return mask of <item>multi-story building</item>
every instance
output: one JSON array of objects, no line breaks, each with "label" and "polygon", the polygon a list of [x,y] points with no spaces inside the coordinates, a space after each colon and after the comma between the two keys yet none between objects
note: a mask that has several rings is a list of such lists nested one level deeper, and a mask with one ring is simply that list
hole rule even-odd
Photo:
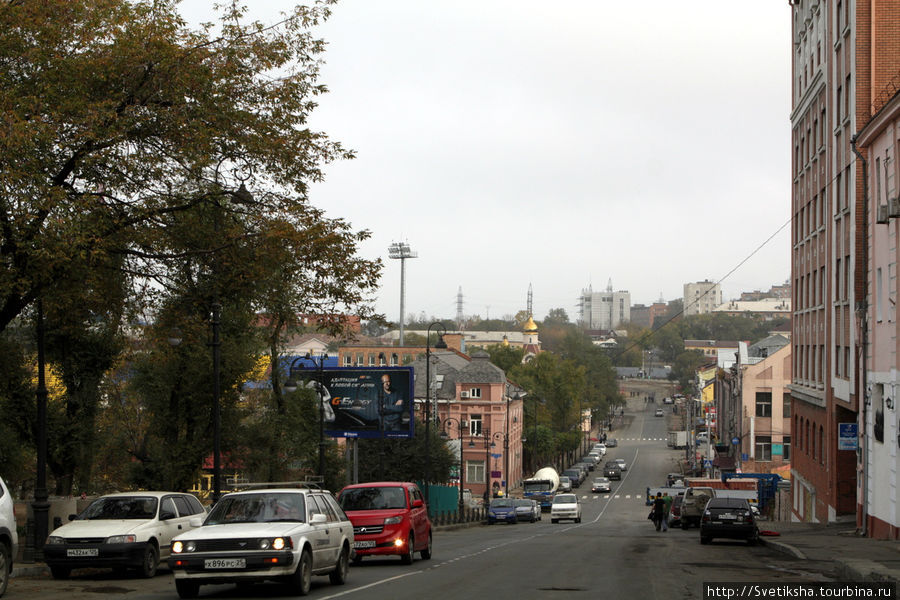
[{"label": "multi-story building", "polygon": [[783,318],[789,319],[791,316],[791,299],[767,298],[748,301],[728,301],[714,308],[712,313],[719,314],[726,314],[730,316],[742,316],[755,318],[765,320],[771,320]]},{"label": "multi-story building", "polygon": [[856,34],[867,46],[876,50],[869,59],[870,70],[861,74],[860,99],[856,113],[861,128],[855,142],[866,178],[863,184],[863,247],[867,252],[865,271],[866,316],[862,341],[866,365],[861,374],[860,388],[865,399],[860,420],[860,448],[862,483],[859,489],[857,520],[871,538],[900,539],[900,492],[898,447],[899,443],[897,394],[900,389],[897,358],[900,347],[900,327],[897,322],[896,303],[900,294],[897,273],[900,257],[898,241],[900,210],[900,91],[900,47],[897,43],[897,32],[900,21],[900,3],[890,2],[867,6],[866,20],[856,25]]},{"label": "multi-story building", "polygon": [[733,454],[735,466],[740,467],[746,472],[771,472],[791,461],[791,417],[789,385],[791,380],[791,346],[788,339],[779,335],[775,335],[749,346],[746,342],[741,342],[737,355],[737,360],[731,370],[732,377],[727,383],[725,392],[717,395],[718,412],[720,416],[719,437],[724,440],[738,439],[738,444],[730,444],[730,450]]},{"label": "multi-story building", "polygon": [[580,299],[582,327],[589,330],[603,330],[610,331],[624,323],[630,322],[631,318],[630,314],[631,306],[630,291],[614,291],[610,280],[605,292],[593,292],[590,287],[583,291]]},{"label": "multi-story building", "polygon": [[722,304],[722,293],[720,284],[705,280],[701,282],[683,284],[683,314],[687,316],[711,313],[716,306]]},{"label": "multi-story building", "polygon": [[[827,522],[856,516],[858,489],[856,453],[849,443],[837,443],[844,424],[859,422],[859,376],[858,355],[861,346],[856,311],[864,297],[865,278],[865,247],[863,235],[862,164],[854,158],[850,142],[858,128],[860,111],[869,110],[871,78],[880,52],[898,52],[894,41],[873,52],[870,24],[880,19],[872,12],[873,0],[791,0],[793,70],[792,75],[792,301],[793,311],[791,400],[793,441],[791,464],[794,518],[804,521]],[[896,14],[899,9],[896,2],[878,3],[885,10]],[[896,38],[896,24],[883,21],[880,27],[893,27],[890,39]]]},{"label": "multi-story building", "polygon": [[657,320],[665,316],[668,311],[668,306],[664,301],[660,301],[647,306],[641,304],[637,304],[631,307],[630,312],[630,322],[641,327],[653,328]]}]

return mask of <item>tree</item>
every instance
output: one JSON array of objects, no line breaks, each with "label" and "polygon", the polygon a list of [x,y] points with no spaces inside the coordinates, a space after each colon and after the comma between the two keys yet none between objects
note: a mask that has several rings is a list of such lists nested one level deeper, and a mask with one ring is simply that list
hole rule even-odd
[{"label": "tree", "polygon": [[483,348],[490,356],[490,361],[505,372],[508,373],[515,367],[521,364],[524,356],[524,350],[520,348],[516,348],[512,346],[504,346],[499,344],[495,344]]},{"label": "tree", "polygon": [[223,9],[220,34],[213,36],[211,27],[191,32],[176,12],[176,0],[50,0],[43,2],[6,2],[0,10],[0,61],[4,85],[0,90],[4,136],[0,136],[0,155],[4,156],[0,210],[0,248],[5,259],[0,266],[0,332],[39,296],[46,295],[60,282],[82,275],[84,266],[108,256],[121,256],[120,269],[130,278],[154,281],[180,266],[184,256],[168,247],[165,231],[172,216],[201,205],[212,205],[224,196],[241,199],[244,183],[258,195],[254,201],[221,209],[271,221],[288,220],[305,205],[308,182],[322,179],[321,164],[353,154],[305,125],[316,96],[327,90],[317,82],[320,55],[325,45],[307,30],[329,16],[329,0],[311,7],[300,6],[272,28],[242,21],[243,9],[237,2]]},{"label": "tree", "polygon": [[569,318],[566,312],[563,308],[550,309],[546,318],[544,319],[543,324],[545,326],[552,323],[555,324],[569,324]]}]

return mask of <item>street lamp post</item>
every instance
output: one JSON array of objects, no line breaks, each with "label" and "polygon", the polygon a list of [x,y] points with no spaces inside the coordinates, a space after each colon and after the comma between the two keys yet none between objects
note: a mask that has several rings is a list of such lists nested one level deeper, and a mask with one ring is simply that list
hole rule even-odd
[{"label": "street lamp post", "polygon": [[464,466],[463,451],[462,428],[460,420],[450,417],[444,419],[442,427],[441,437],[445,439],[449,437],[446,430],[446,427],[451,421],[456,423],[458,434],[458,438],[460,454],[459,459],[459,487],[458,510],[461,515],[464,509],[463,493],[464,487]]},{"label": "street lamp post", "polygon": [[[505,433],[498,432],[494,434],[493,439],[503,440],[504,448],[504,458],[505,464],[503,476],[504,492],[504,497],[509,497],[509,475],[508,471],[509,467],[509,459],[508,452],[509,446],[508,442],[509,440],[508,429]],[[494,447],[494,443],[492,442],[490,447]]]},{"label": "street lamp post", "polygon": [[49,532],[48,521],[49,510],[48,493],[46,481],[47,447],[47,400],[48,394],[45,382],[44,326],[42,298],[37,299],[37,328],[38,378],[36,394],[37,412],[37,465],[34,498],[32,508],[35,527],[34,540],[35,558],[41,560],[43,556],[43,548]]},{"label": "street lamp post", "polygon": [[426,340],[426,379],[425,383],[426,389],[425,418],[425,467],[424,480],[426,504],[429,504],[430,498],[429,490],[430,486],[431,455],[430,440],[431,416],[431,378],[430,373],[431,355],[430,336],[432,328],[436,328],[439,332],[439,338],[435,346],[436,349],[447,349],[447,344],[443,341],[443,336],[447,331],[441,322],[432,322],[427,329]]},{"label": "street lamp post", "polygon": [[291,363],[289,370],[289,377],[284,386],[285,391],[290,393],[296,391],[298,384],[294,378],[295,366],[302,361],[307,361],[312,362],[316,372],[316,378],[315,387],[318,406],[319,418],[318,469],[318,475],[324,479],[325,473],[325,452],[324,429],[324,411],[322,390],[324,385],[322,381],[324,368],[324,362],[328,359],[328,355],[324,353],[318,357],[318,362],[309,352],[305,356],[295,358]]}]

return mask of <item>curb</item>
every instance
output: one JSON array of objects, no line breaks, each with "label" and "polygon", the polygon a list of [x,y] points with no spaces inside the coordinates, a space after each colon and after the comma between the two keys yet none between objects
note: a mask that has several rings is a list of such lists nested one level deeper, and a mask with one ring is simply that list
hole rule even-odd
[{"label": "curb", "polygon": [[14,566],[11,573],[11,578],[20,577],[49,575],[49,569],[44,563],[36,563],[32,564],[29,564],[25,566]]},{"label": "curb", "polygon": [[790,555],[791,556],[805,561],[808,557],[800,550],[794,546],[791,545],[784,542],[778,542],[771,540],[769,540],[762,536],[759,536],[759,543],[781,553]]},{"label": "curb", "polygon": [[896,569],[891,569],[878,563],[869,560],[857,559],[836,559],[840,576],[852,581],[900,582],[900,572]]}]

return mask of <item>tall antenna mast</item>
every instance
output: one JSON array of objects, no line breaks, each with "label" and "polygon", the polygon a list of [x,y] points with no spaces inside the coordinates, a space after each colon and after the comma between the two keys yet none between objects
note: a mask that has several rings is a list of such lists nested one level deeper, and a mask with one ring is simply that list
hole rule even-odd
[{"label": "tall antenna mast", "polygon": [[458,289],[457,300],[457,316],[456,314],[457,328],[462,331],[463,313],[463,293],[460,285]]},{"label": "tall antenna mast", "polygon": [[529,283],[527,299],[527,312],[529,317],[533,319],[533,294],[532,285],[533,284]]}]

